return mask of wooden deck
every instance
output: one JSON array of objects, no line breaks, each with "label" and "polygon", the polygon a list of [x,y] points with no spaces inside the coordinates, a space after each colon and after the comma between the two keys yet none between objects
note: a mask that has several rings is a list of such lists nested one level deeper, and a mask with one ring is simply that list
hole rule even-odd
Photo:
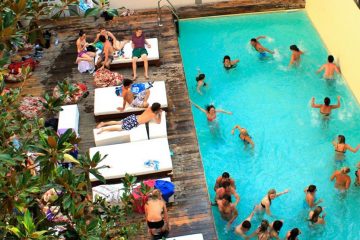
[{"label": "wooden deck", "polygon": [[[169,215],[171,227],[171,236],[177,236],[198,233],[202,233],[206,240],[217,239],[215,228],[207,191],[202,163],[200,155],[192,116],[178,43],[172,15],[164,10],[162,18],[163,26],[158,28],[156,10],[148,10],[138,11],[136,15],[129,17],[119,17],[104,26],[119,38],[129,38],[135,27],[141,26],[148,37],[157,37],[159,41],[160,56],[162,64],[160,67],[149,67],[150,79],[154,81],[166,81],[169,110],[167,116],[168,136],[170,147],[173,152],[172,160],[174,169],[172,179],[176,186],[175,203],[169,207]],[[67,78],[73,82],[83,82],[89,87],[90,95],[79,103],[80,117],[80,133],[82,140],[80,147],[83,152],[94,146],[92,131],[96,124],[93,114],[94,93],[93,79],[92,75],[79,73],[75,64],[76,52],[75,42],[77,38],[78,30],[82,29],[88,34],[88,41],[92,41],[100,24],[104,24],[103,19],[85,18],[68,18],[53,22],[48,22],[49,28],[57,31],[60,39],[60,44],[44,51],[44,57],[31,78],[25,82],[22,95],[30,94],[38,96],[47,90],[51,90],[57,82]],[[245,1],[231,1],[226,3],[184,8],[179,9],[180,16],[187,17],[214,15],[217,11],[221,14],[238,13],[249,11],[271,10],[288,8],[290,5],[275,3],[288,1],[265,1],[261,0],[255,1],[243,0]],[[135,239],[149,239],[144,222],[141,235]],[[131,77],[131,69],[116,70],[126,77]],[[146,81],[142,76],[144,69],[138,68],[139,81]],[[294,0],[294,6],[303,7],[303,0]],[[263,8],[257,4],[256,10],[249,2],[257,2],[263,4]],[[143,222],[143,217],[139,216],[139,221]]]}]

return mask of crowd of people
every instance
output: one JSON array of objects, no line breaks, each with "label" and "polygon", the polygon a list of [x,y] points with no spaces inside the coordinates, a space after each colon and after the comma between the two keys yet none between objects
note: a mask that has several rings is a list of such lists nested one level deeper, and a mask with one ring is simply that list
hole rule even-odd
[{"label": "crowd of people", "polygon": [[[250,239],[256,237],[261,240],[274,239],[280,239],[280,231],[283,225],[283,220],[276,220],[271,223],[267,220],[262,218],[265,214],[272,217],[271,208],[272,201],[278,197],[289,192],[289,189],[279,193],[274,189],[270,189],[258,204],[255,205],[253,211],[237,226],[233,228],[235,233],[245,239]],[[215,201],[211,204],[217,207],[221,216],[227,223],[227,229],[229,230],[232,224],[238,216],[237,206],[240,201],[240,197],[236,190],[235,182],[228,172],[225,172],[217,178],[214,186],[215,194]],[[305,190],[305,202],[309,210],[307,222],[312,225],[321,225],[325,224],[325,214],[321,205],[322,199],[317,200],[315,196],[317,189],[315,185],[309,185]],[[351,177],[347,174],[351,171],[349,167],[343,167],[339,170],[336,170],[330,178],[331,182],[335,180],[335,187],[340,191],[345,191],[349,189],[351,184]],[[336,109],[341,107],[340,96],[337,96],[337,104],[331,105],[331,101],[329,97],[324,97],[324,104],[316,104],[314,96],[311,100],[311,108],[318,108],[324,120],[328,120],[332,110]],[[360,149],[360,144],[355,148],[345,143],[345,137],[339,134],[337,138],[333,143],[335,154],[335,159],[342,161],[347,150],[355,153]],[[340,74],[340,69],[334,62],[334,57],[329,55],[326,63],[319,68],[316,73],[324,71],[323,78],[327,80],[334,80],[335,73]],[[218,113],[232,114],[232,112],[220,109],[216,109],[214,105],[210,104],[203,108],[191,101],[192,105],[205,114],[208,122],[215,122]],[[258,52],[260,60],[265,60],[271,57],[275,52],[265,47],[260,43],[260,39],[267,38],[264,36],[250,39],[250,45]],[[240,140],[244,143],[245,149],[249,144],[253,150],[256,145],[247,130],[239,125],[235,125],[230,133],[233,134],[238,130]],[[289,64],[289,68],[301,65],[301,55],[306,54],[295,45],[290,46],[291,55]],[[203,95],[203,89],[208,87],[204,74],[198,69],[197,83],[196,88],[197,93]],[[232,60],[230,56],[226,55],[223,59],[223,65],[226,70],[236,67],[239,59]],[[294,228],[285,233],[285,239],[290,240],[296,240],[301,233],[299,228]],[[251,224],[254,215],[259,216],[262,220],[260,226],[250,234]],[[360,185],[359,179],[360,169],[360,162],[356,165],[355,178],[355,186]]]}]

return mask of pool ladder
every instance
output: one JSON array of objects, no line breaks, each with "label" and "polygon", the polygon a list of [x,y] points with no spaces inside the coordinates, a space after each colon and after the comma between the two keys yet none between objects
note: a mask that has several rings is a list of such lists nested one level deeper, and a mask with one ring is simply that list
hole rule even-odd
[{"label": "pool ladder", "polygon": [[175,8],[171,2],[169,1],[171,0],[165,0],[166,2],[166,3],[162,5],[163,0],[158,0],[158,7],[157,11],[158,19],[158,26],[163,26],[162,21],[161,9],[164,7],[167,7],[172,13],[174,18],[174,22],[176,26],[177,32],[178,34],[178,25],[179,17]]}]

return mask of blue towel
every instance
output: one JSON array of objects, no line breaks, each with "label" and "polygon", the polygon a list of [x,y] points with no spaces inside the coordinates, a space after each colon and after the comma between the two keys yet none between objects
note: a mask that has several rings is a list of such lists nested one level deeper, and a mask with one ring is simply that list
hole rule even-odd
[{"label": "blue towel", "polygon": [[157,160],[147,160],[149,161],[145,161],[144,164],[146,167],[153,167],[155,171],[159,170],[159,166],[160,162]]},{"label": "blue towel", "polygon": [[[132,84],[131,88],[131,92],[136,95],[152,87],[153,87],[153,82],[147,82],[145,83],[138,83]],[[122,94],[122,85],[119,86],[115,88],[115,93],[117,96],[121,96]]]}]

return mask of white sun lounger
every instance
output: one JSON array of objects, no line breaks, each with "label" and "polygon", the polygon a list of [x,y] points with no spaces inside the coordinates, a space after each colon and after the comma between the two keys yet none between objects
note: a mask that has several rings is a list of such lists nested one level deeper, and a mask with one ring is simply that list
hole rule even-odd
[{"label": "white sun lounger", "polygon": [[179,236],[179,237],[165,238],[168,240],[204,240],[203,235],[201,234],[191,234],[193,235]]},{"label": "white sun lounger", "polygon": [[[99,170],[103,177],[108,180],[113,179],[119,179],[125,177],[126,173],[136,176],[139,176],[157,173],[171,172],[173,168],[170,153],[169,146],[167,138],[159,138],[150,140],[127,143],[97,147],[90,148],[89,152],[91,158],[98,150],[102,156],[108,155],[98,166],[108,166],[110,167]],[[159,161],[158,168],[157,170],[153,165],[149,167],[144,164],[149,161]],[[90,181],[98,181],[96,177],[90,174]]]},{"label": "white sun lounger", "polygon": [[[132,62],[132,53],[133,49],[132,47],[132,43],[131,41],[126,44],[125,45],[123,49],[124,53],[123,56],[117,56],[115,52],[114,59],[111,64],[111,65],[122,66],[120,65],[126,66],[130,66]],[[149,49],[146,45],[145,47],[148,53],[148,60],[149,64],[153,64],[159,66],[160,64],[159,50],[158,43],[158,39],[156,38],[148,38],[150,39],[146,39],[148,43],[150,43],[151,47]],[[139,58],[137,62],[143,62],[143,60]]]},{"label": "white sun lounger", "polygon": [[95,145],[98,146],[102,146],[114,144],[131,142],[140,141],[144,141],[150,139],[160,138],[167,137],[166,118],[166,113],[162,111],[161,122],[159,125],[152,120],[149,124],[149,139],[145,124],[142,124],[137,127],[132,129],[129,131],[119,131],[105,132],[98,134],[99,129],[93,129]]},{"label": "white sun lounger", "polygon": [[[93,199],[95,202],[96,196],[97,195],[98,195],[106,199],[107,202],[114,203],[118,203],[124,191],[123,192],[124,185],[122,183],[118,184],[100,185],[92,188],[93,194]],[[166,181],[171,182],[170,176],[165,178],[161,178],[158,180],[162,180]],[[174,201],[174,195],[169,198],[169,203],[173,203]],[[136,187],[140,185],[140,183],[137,183],[133,186]]]},{"label": "white sun lounger", "polygon": [[[97,88],[95,89],[94,104],[94,115],[96,120],[120,118],[132,114],[139,114],[143,112],[145,108],[136,108],[132,107],[127,103],[124,111],[120,112],[117,108],[122,107],[123,103],[123,99],[121,96],[117,96],[115,92],[116,87],[115,87]],[[150,88],[150,94],[148,102],[151,107],[152,103],[157,102],[161,104],[161,108],[167,110],[168,105],[167,100],[166,90],[164,81],[158,81],[153,83],[153,87]]]},{"label": "white sun lounger", "polygon": [[73,129],[78,136],[79,134],[78,130],[79,126],[79,112],[77,104],[73,104],[75,105],[71,105],[61,106],[62,110],[62,111],[59,112],[58,125],[58,133],[61,134],[65,132],[65,131],[69,129]]}]

